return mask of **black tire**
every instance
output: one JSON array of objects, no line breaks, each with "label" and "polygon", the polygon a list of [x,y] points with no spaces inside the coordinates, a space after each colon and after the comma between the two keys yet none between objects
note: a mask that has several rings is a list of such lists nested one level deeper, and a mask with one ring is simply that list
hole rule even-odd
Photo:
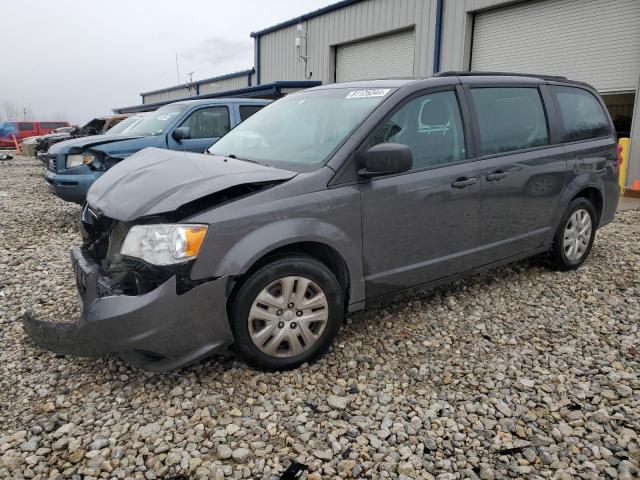
[{"label": "black tire", "polygon": [[[587,199],[583,197],[578,197],[573,200],[567,208],[558,227],[554,236],[551,252],[551,259],[554,268],[561,271],[568,271],[577,269],[588,257],[594,242],[598,223],[598,218],[591,202]],[[582,209],[586,210],[590,216],[592,225],[591,234],[586,249],[580,258],[576,260],[572,260],[568,258],[563,245],[564,235],[565,229],[571,217],[576,211]]]},{"label": "black tire", "polygon": [[[339,330],[344,318],[344,293],[333,272],[321,262],[311,257],[295,254],[286,257],[282,257],[264,265],[252,274],[241,286],[234,298],[230,310],[230,322],[235,341],[233,348],[238,355],[253,367],[268,370],[286,370],[295,368],[306,362],[310,362],[322,356],[328,349]],[[309,279],[319,286],[325,294],[329,312],[326,326],[318,339],[308,349],[297,355],[284,358],[267,355],[256,346],[251,338],[249,328],[249,315],[253,304],[259,294],[273,282],[288,276],[301,276]]]}]

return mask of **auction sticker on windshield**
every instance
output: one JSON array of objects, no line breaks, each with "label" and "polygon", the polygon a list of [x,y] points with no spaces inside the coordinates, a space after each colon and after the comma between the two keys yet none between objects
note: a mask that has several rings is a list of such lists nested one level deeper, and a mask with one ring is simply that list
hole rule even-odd
[{"label": "auction sticker on windshield", "polygon": [[364,90],[358,90],[352,91],[344,98],[348,99],[363,98],[380,97],[384,97],[388,93],[390,89],[368,89]]}]

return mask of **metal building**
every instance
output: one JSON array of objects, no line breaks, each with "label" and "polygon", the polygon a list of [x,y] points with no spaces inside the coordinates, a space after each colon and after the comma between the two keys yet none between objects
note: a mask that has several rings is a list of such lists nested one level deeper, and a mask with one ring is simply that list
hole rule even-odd
[{"label": "metal building", "polygon": [[[254,69],[198,82],[198,91],[185,91],[183,86],[141,94],[145,104],[204,93],[209,83],[220,87],[217,94],[224,95],[225,81],[246,81],[245,89],[283,81],[330,83],[363,79],[397,77],[425,77],[442,70],[483,70],[540,73],[561,75],[593,84],[601,93],[610,110],[620,136],[631,136],[631,148],[627,179],[628,187],[640,176],[640,0],[345,0],[251,34],[254,39]],[[302,82],[295,87],[279,89],[279,95],[304,86]]]},{"label": "metal building", "polygon": [[167,101],[174,101],[182,98],[239,89],[252,86],[252,75],[255,73],[253,69],[246,70],[218,76],[196,81],[188,85],[180,85],[142,93],[141,92],[142,102],[146,104]]}]

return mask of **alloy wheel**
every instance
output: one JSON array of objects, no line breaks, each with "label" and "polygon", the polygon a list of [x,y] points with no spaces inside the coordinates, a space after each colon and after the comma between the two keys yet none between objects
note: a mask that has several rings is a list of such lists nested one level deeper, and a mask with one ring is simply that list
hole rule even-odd
[{"label": "alloy wheel", "polygon": [[563,250],[568,260],[572,262],[578,262],[585,254],[589,245],[593,228],[592,223],[591,216],[587,210],[583,209],[577,209],[569,218],[565,227],[563,238]]}]

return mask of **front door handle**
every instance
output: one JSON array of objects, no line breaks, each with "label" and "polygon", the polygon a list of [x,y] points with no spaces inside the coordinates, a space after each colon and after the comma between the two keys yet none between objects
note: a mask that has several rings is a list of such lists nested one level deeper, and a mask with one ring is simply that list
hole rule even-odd
[{"label": "front door handle", "polygon": [[489,181],[497,181],[507,176],[508,172],[501,171],[497,171],[486,175],[486,180]]},{"label": "front door handle", "polygon": [[454,189],[455,188],[461,189],[473,185],[478,181],[477,177],[461,177],[452,182],[451,185]]}]

